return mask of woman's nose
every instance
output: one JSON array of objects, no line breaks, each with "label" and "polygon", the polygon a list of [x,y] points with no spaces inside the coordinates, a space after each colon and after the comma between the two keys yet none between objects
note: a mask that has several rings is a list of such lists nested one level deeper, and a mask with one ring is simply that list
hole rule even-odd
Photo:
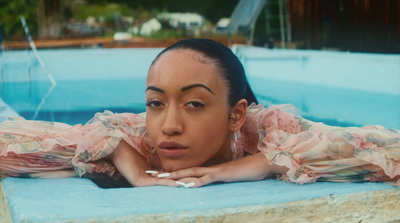
[{"label": "woman's nose", "polygon": [[162,127],[161,125],[161,130],[164,134],[169,135],[174,135],[182,133],[183,127],[182,122],[182,118],[178,112],[177,109],[171,107],[166,110],[164,121]]}]

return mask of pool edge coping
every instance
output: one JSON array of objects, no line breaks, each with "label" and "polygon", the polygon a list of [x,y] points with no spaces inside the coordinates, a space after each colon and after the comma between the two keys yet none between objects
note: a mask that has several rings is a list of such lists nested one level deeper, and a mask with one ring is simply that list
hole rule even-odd
[{"label": "pool edge coping", "polygon": [[138,215],[134,215],[123,217],[116,219],[103,219],[99,218],[87,219],[83,221],[78,220],[76,223],[90,222],[103,222],[116,221],[120,223],[134,222],[165,222],[169,223],[176,222],[231,222],[235,223],[248,222],[265,222],[266,218],[270,222],[291,222],[295,223],[302,222],[364,222],[391,222],[400,220],[400,215],[395,207],[400,205],[400,201],[397,199],[400,195],[400,190],[396,189],[370,191],[352,194],[343,194],[337,195],[333,194],[329,196],[312,199],[303,200],[288,202],[281,204],[265,204],[226,208],[214,210],[194,211],[189,211],[175,213],[171,212],[167,213]]},{"label": "pool edge coping", "polygon": [[[400,188],[394,187],[392,189],[371,191],[349,194],[332,194],[328,196],[311,199],[287,202],[280,204],[265,204],[225,208],[213,210],[190,211],[161,213],[153,214],[131,215],[109,218],[96,218],[96,217],[77,219],[60,219],[55,221],[59,222],[82,223],[87,222],[116,222],[123,223],[135,221],[136,222],[200,222],[262,222],[266,219],[273,222],[277,221],[282,222],[325,222],[329,221],[340,222],[347,222],[352,221],[361,222],[394,222],[400,221],[400,214],[398,210],[400,202],[397,198],[400,197]],[[4,189],[0,181],[0,201],[5,207],[0,209],[0,222],[13,222],[12,217]],[[41,223],[54,222],[55,218],[50,220],[42,220]],[[29,221],[29,219],[19,219],[23,222]]]},{"label": "pool edge coping", "polygon": [[5,192],[3,186],[2,187],[2,183],[0,180],[0,222],[9,223],[9,222],[11,223],[13,222],[12,219],[10,210],[8,202],[6,196],[5,197]]}]

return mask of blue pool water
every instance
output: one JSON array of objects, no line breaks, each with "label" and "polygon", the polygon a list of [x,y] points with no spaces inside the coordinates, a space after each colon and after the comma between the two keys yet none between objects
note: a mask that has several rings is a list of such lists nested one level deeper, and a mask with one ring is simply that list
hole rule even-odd
[{"label": "blue pool water", "polygon": [[[295,105],[302,115],[312,120],[340,126],[377,124],[392,128],[400,129],[400,55],[366,54],[335,52],[292,50],[271,50],[251,47],[239,46],[234,49],[244,65],[251,85],[260,102],[264,105],[290,103]],[[141,112],[145,109],[144,100],[145,76],[152,60],[161,49],[84,49],[38,50],[47,68],[54,77],[58,84],[40,111],[37,119],[66,122],[70,124],[85,123],[96,113],[106,109],[117,112]],[[1,58],[3,82],[1,91],[3,100],[21,115],[29,119],[34,112],[51,85],[45,74],[32,54],[25,51],[6,51]]]},{"label": "blue pool water", "polygon": [[[58,84],[40,111],[37,119],[66,122],[70,124],[83,123],[87,122],[96,112],[100,112],[106,109],[118,112],[144,112],[144,95],[145,79],[149,65],[160,49],[107,50],[99,49],[79,49],[77,50],[47,50],[39,51],[48,69],[54,77]],[[3,58],[3,74],[5,83],[3,87],[3,100],[10,105],[13,109],[26,118],[31,118],[34,112],[51,85],[42,69],[32,55],[22,51],[6,52]]]},{"label": "blue pool water", "polygon": [[400,55],[367,54],[359,53],[312,51],[284,50],[265,50],[258,48],[244,48],[238,50],[238,54],[243,58],[250,82],[259,98],[266,104],[275,103],[273,104],[290,103],[296,105],[302,115],[316,121],[322,121],[329,124],[342,126],[351,125],[361,126],[366,125],[381,125],[391,128],[400,129]]}]

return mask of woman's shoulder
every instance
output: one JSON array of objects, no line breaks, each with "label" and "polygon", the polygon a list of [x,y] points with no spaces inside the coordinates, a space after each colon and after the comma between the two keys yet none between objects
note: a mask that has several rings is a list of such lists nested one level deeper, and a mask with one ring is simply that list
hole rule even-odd
[{"label": "woman's shoulder", "polygon": [[264,106],[265,105],[252,103],[252,104],[249,105],[247,109],[248,116],[255,115],[265,115],[271,112],[278,113],[282,112],[283,113],[288,113],[293,115],[297,117],[301,116],[300,115],[297,109],[294,105],[290,104],[272,105],[270,105],[266,107]]},{"label": "woman's shoulder", "polygon": [[301,122],[301,117],[296,107],[290,104],[272,105],[265,107],[262,105],[251,104],[248,108],[247,117],[245,126],[251,126],[257,130],[261,134],[262,134],[261,138],[266,137],[263,135],[275,130],[282,130],[286,132],[295,133],[301,131],[302,127]]},{"label": "woman's shoulder", "polygon": [[94,117],[87,122],[85,126],[87,128],[99,128],[116,129],[120,129],[125,131],[140,130],[139,132],[143,132],[146,128],[145,115],[144,113],[137,114],[133,113],[116,113],[106,110],[103,112],[96,113]]},{"label": "woman's shoulder", "polygon": [[111,111],[107,110],[103,111],[105,112],[99,112],[95,114],[93,118],[88,121],[88,123],[91,123],[99,121],[112,121],[110,120],[117,121],[121,121],[140,122],[140,123],[144,121],[146,116],[145,112],[136,114],[137,113],[115,113]]}]

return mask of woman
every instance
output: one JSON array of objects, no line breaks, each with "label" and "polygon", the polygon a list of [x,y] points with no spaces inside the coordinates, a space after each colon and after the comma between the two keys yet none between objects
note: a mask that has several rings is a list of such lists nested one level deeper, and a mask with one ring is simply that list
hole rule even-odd
[{"label": "woman", "polygon": [[59,123],[32,121],[16,119],[3,122],[0,127],[0,174],[7,176],[44,177],[90,176],[95,173],[107,174],[117,179],[120,173],[132,186],[146,186],[157,185],[197,187],[216,182],[253,181],[275,176],[291,182],[308,183],[318,180],[346,182],[387,181],[396,185],[400,185],[400,131],[388,129],[378,126],[369,126],[361,128],[344,128],[328,126],[301,118],[294,107],[287,105],[264,108],[255,104],[256,100],[247,82],[242,64],[229,48],[210,40],[202,39],[191,39],[178,42],[163,50],[156,58],[149,69],[146,86],[146,113],[141,115],[125,113],[117,115],[107,111],[97,115],[84,126],[79,125],[71,126]]}]

